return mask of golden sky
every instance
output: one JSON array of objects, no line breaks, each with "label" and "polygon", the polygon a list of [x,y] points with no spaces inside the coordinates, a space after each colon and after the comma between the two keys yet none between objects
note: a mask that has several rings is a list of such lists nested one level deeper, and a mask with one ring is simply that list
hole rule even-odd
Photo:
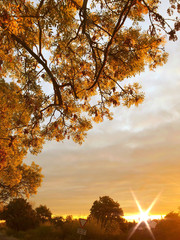
[{"label": "golden sky", "polygon": [[180,47],[179,42],[175,42],[168,43],[167,50],[170,54],[168,63],[154,72],[145,71],[142,75],[134,77],[142,84],[146,97],[144,103],[138,107],[132,107],[129,109],[121,106],[115,109],[114,114],[114,120],[94,125],[94,129],[90,131],[84,144],[80,146],[70,141],[64,141],[63,143],[49,142],[45,145],[42,153],[37,156],[28,155],[27,162],[34,161],[43,167],[43,173],[45,177],[41,188],[38,189],[38,194],[30,199],[37,206],[40,204],[47,205],[54,214],[63,215],[88,215],[93,202],[101,196],[107,195],[120,203],[125,215],[130,215],[138,213],[138,210],[131,193],[132,188],[144,210],[148,207],[160,191],[161,193],[159,199],[153,208],[150,214],[165,214],[171,211],[176,211],[180,205],[180,66]]}]

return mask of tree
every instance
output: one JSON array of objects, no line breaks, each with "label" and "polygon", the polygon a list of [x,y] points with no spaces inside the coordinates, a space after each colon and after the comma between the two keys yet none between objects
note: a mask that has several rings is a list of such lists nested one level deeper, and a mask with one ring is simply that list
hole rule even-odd
[{"label": "tree", "polygon": [[26,200],[21,198],[18,198],[13,200],[6,206],[5,206],[3,211],[1,215],[2,220],[6,220],[6,225],[11,228],[17,231],[30,229],[36,227],[38,224],[38,220],[36,214],[36,213],[32,208],[32,207]]},{"label": "tree", "polygon": [[120,207],[120,205],[119,203],[114,201],[113,199],[108,196],[102,196],[104,197],[99,197],[99,200],[96,200],[93,204],[90,210],[90,216],[94,218],[99,222],[100,222],[102,227],[106,228],[106,227],[109,221],[109,223],[115,222],[119,222],[121,223],[123,222],[121,216],[123,216],[123,211]]},{"label": "tree", "polygon": [[63,217],[59,216],[55,216],[57,217],[53,217],[51,220],[52,224],[56,227],[59,228],[57,227],[62,227],[64,223],[64,221]]},{"label": "tree", "polygon": [[41,184],[42,179],[41,168],[33,162],[30,167],[29,166],[25,164],[14,166],[9,164],[1,170],[0,175],[0,202],[4,203],[14,198],[21,197],[28,197],[33,194],[36,194],[37,190],[37,189]]},{"label": "tree", "polygon": [[[39,130],[35,127],[30,130],[32,131],[28,133],[28,128],[29,122],[33,113],[33,104],[31,105],[27,104],[27,99],[21,94],[21,90],[16,84],[12,83],[6,83],[2,80],[0,80],[0,97],[1,101],[0,108],[0,172],[0,201],[6,201],[14,197],[27,197],[32,194],[36,193],[37,189],[40,185],[42,180],[41,168],[33,162],[30,166],[23,164],[23,159],[29,149],[34,153],[38,153],[42,144],[43,140],[39,136]],[[27,126],[24,130],[23,126]],[[34,134],[37,138],[35,140]]]},{"label": "tree", "polygon": [[164,219],[160,220],[157,225],[155,229],[155,233],[156,239],[171,240],[171,239],[176,240],[178,240],[180,235],[180,214],[175,212],[171,212],[167,214]]},{"label": "tree", "polygon": [[[76,142],[81,143],[85,134],[92,126],[91,121],[101,122],[104,117],[112,118],[109,108],[113,106],[125,105],[129,107],[133,104],[137,105],[143,101],[144,95],[139,91],[140,87],[137,83],[126,86],[120,83],[125,79],[129,78],[143,71],[146,65],[153,69],[167,61],[167,55],[163,50],[164,36],[158,33],[158,29],[166,32],[170,40],[177,40],[176,32],[180,27],[178,17],[173,25],[158,12],[159,0],[131,0],[115,1],[93,0],[90,5],[87,0],[67,0],[63,1],[49,0],[30,1],[22,0],[6,0],[0,2],[0,39],[1,43],[0,54],[1,78],[6,80],[9,76],[21,89],[21,94],[26,100],[26,106],[31,106],[30,120],[23,124],[19,123],[18,126],[27,134],[31,134],[32,141],[27,141],[26,144],[40,145],[39,138],[62,140],[71,137]],[[172,15],[173,11],[180,11],[180,5],[177,0],[170,0],[170,7],[167,14]],[[141,30],[140,23],[145,20],[145,16],[149,16],[150,26],[147,31]],[[13,132],[8,139],[8,143],[12,143],[15,136]],[[42,83],[48,83],[48,89],[43,91]],[[31,130],[39,132],[35,136]]]},{"label": "tree", "polygon": [[40,221],[43,223],[47,221],[50,221],[51,220],[51,216],[52,214],[48,207],[46,206],[41,205],[35,209],[37,215]]},{"label": "tree", "polygon": [[[180,23],[177,15],[180,11],[180,5],[177,0],[169,0],[168,14],[172,19],[164,17],[159,13],[160,0],[124,0],[120,1],[114,0],[89,0],[40,0],[36,1],[30,0],[5,0],[0,2],[0,94],[1,102],[0,111],[1,115],[0,130],[0,165],[2,169],[9,164],[16,167],[22,164],[23,159],[29,149],[34,154],[40,152],[44,141],[54,139],[58,141],[71,138],[76,142],[82,143],[88,130],[92,128],[92,122],[101,122],[106,117],[112,120],[111,106],[117,107],[121,104],[129,107],[133,104],[137,105],[143,101],[145,95],[141,92],[139,83],[126,85],[121,82],[126,79],[136,75],[143,71],[147,65],[152,69],[167,62],[167,54],[164,49],[165,39],[164,32],[172,41],[177,39],[176,33],[180,28]],[[141,23],[148,18],[147,29],[141,29]]]}]

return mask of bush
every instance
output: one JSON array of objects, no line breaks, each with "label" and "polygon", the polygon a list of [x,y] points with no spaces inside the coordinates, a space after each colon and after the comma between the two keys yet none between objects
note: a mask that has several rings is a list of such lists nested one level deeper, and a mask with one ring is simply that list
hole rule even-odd
[{"label": "bush", "polygon": [[34,229],[28,230],[24,232],[25,231],[14,232],[13,230],[9,230],[8,229],[7,234],[15,237],[20,240],[62,240],[62,232],[59,228],[58,230],[53,228],[52,226],[40,226]]},{"label": "bush", "polygon": [[64,222],[64,221],[63,217],[59,216],[57,216],[51,219],[51,223],[57,228],[62,227]]},{"label": "bush", "polygon": [[20,198],[12,200],[3,210],[2,215],[2,217],[5,221],[6,219],[6,226],[10,228],[17,231],[24,230],[22,231],[29,229],[34,228],[39,225],[38,219],[36,213],[32,208],[32,206],[24,199]]}]

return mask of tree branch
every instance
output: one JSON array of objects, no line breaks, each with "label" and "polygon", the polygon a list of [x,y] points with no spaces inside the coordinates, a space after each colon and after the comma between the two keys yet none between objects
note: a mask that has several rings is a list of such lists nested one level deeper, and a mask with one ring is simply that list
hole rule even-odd
[{"label": "tree branch", "polygon": [[36,14],[36,16],[39,16],[39,13],[41,8],[44,3],[45,0],[41,0],[38,7]]},{"label": "tree branch", "polygon": [[[92,89],[97,83],[102,72],[104,68],[107,61],[107,60],[109,49],[113,42],[115,36],[118,31],[123,25],[126,19],[133,4],[133,0],[129,0],[124,7],[120,15],[117,23],[112,34],[112,36],[108,43],[106,48],[104,52],[104,59],[100,69],[93,84],[88,88],[86,89],[88,90]],[[124,14],[124,19],[123,17]],[[130,2],[130,6],[129,4]]]},{"label": "tree branch", "polygon": [[[16,41],[27,50],[30,54],[30,55],[36,59],[38,63],[42,65],[49,76],[53,84],[54,92],[55,92],[55,96],[57,96],[58,98],[58,102],[59,106],[62,106],[63,103],[61,93],[59,89],[59,85],[56,80],[56,78],[55,78],[45,62],[42,60],[41,59],[36,53],[34,53],[32,49],[30,49],[28,45],[22,40],[18,37],[12,33],[10,33],[12,38]],[[55,98],[55,104],[56,102],[56,97]]]}]

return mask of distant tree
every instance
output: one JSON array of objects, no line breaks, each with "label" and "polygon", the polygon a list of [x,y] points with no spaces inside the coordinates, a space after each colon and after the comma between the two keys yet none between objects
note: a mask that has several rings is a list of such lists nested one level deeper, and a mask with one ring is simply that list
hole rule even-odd
[{"label": "distant tree", "polygon": [[38,219],[43,223],[47,221],[50,221],[51,220],[51,216],[52,214],[48,207],[44,205],[41,205],[35,209]]},{"label": "distant tree", "polygon": [[71,215],[67,215],[66,218],[66,222],[72,222],[73,220],[73,216]]},{"label": "distant tree", "polygon": [[157,225],[155,229],[155,236],[157,240],[179,240],[180,238],[180,214],[175,212],[171,212],[167,214],[164,219],[160,220]]},{"label": "distant tree", "polygon": [[62,226],[64,222],[64,218],[60,216],[56,216],[55,218],[54,216],[51,220],[52,224],[56,227],[62,227]]},{"label": "distant tree", "polygon": [[180,213],[175,212],[171,211],[173,212],[168,213],[165,217],[164,219],[168,221],[173,221],[171,222],[175,221],[179,221],[180,223]]},{"label": "distant tree", "polygon": [[101,226],[106,228],[108,222],[111,223],[114,221],[117,222],[122,222],[122,220],[121,216],[123,216],[123,211],[120,207],[120,205],[119,203],[114,201],[113,199],[108,196],[102,196],[104,197],[99,197],[99,200],[96,200],[93,204],[90,210],[90,216],[94,218],[99,222],[101,223]]},{"label": "distant tree", "polygon": [[38,224],[38,219],[35,210],[33,210],[31,205],[26,200],[21,198],[18,198],[13,200],[6,206],[5,206],[1,215],[2,220],[6,220],[6,223],[8,227],[17,231],[30,229],[36,227]]}]

